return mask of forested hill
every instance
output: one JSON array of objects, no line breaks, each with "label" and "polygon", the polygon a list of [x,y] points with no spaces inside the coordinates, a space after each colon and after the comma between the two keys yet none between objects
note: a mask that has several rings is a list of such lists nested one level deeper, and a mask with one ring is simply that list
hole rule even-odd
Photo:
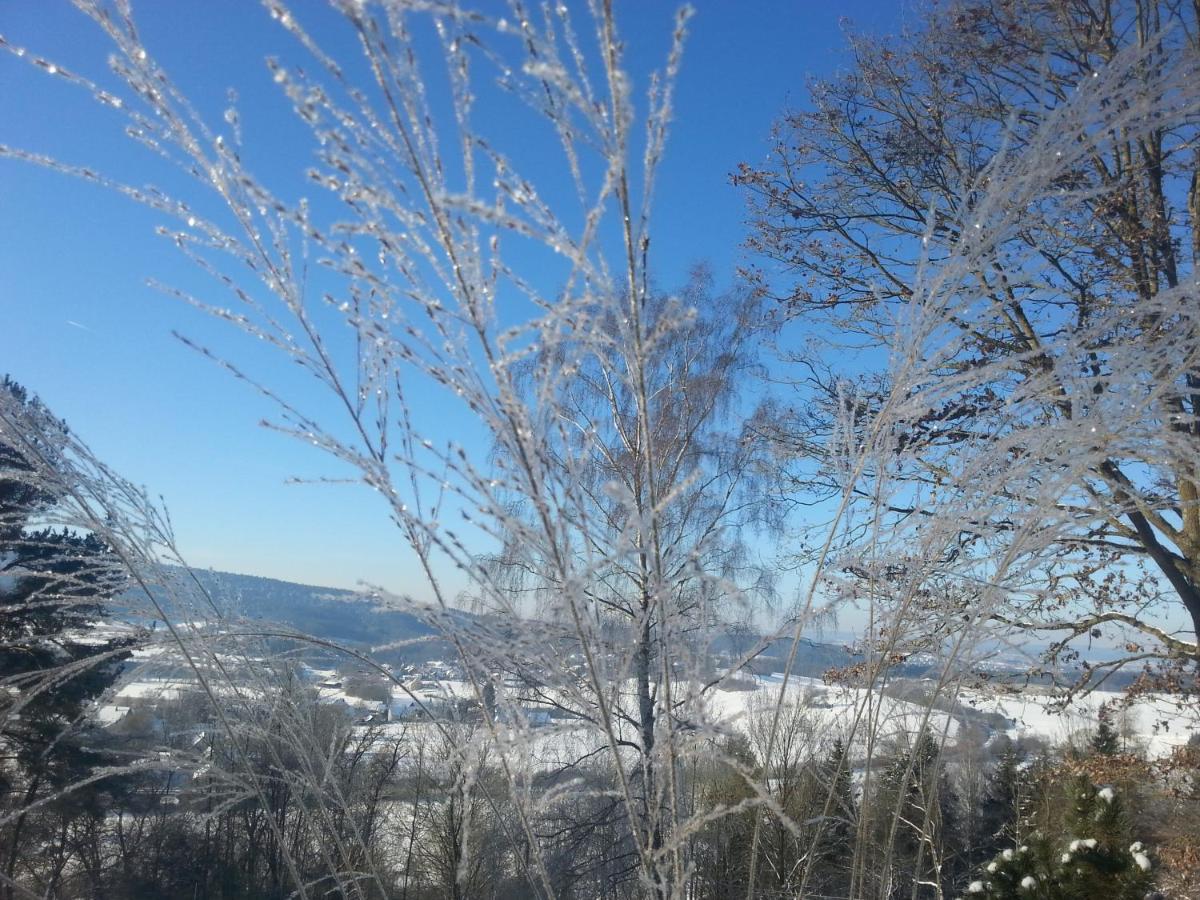
[{"label": "forested hill", "polygon": [[[388,608],[379,598],[364,592],[302,584],[257,576],[209,570],[193,569],[191,573],[205,593],[211,597],[216,609],[201,609],[201,613],[220,614],[231,619],[261,620],[336,642],[362,646],[427,637],[434,631],[414,616],[400,610]],[[198,594],[193,585],[188,593]]]},{"label": "forested hill", "polygon": [[[450,651],[433,629],[412,614],[388,606],[386,599],[367,593],[228,572],[194,569],[192,573],[203,590],[210,596],[223,617],[274,624],[335,643],[364,648],[414,641],[385,655],[410,661],[447,656]],[[844,645],[802,639],[792,670],[795,675],[819,677],[862,660]],[[790,651],[790,639],[780,638],[770,642],[749,667],[749,671],[765,674],[784,670]],[[732,632],[715,636],[709,648],[717,661],[742,656],[759,637],[742,634],[736,638]],[[920,654],[892,668],[894,674],[910,678],[928,677],[939,669],[937,659],[927,654]],[[1020,668],[996,659],[990,674],[1000,678]],[[1118,672],[1106,686],[1109,690],[1125,686],[1134,675]],[[468,612],[456,612],[465,628],[478,619]],[[198,609],[203,618],[216,614],[211,608]],[[1064,673],[1071,678],[1079,675],[1077,667]],[[1046,683],[1046,678],[1033,678],[1034,683]],[[185,593],[198,594],[192,585]]]},{"label": "forested hill", "polygon": [[[192,574],[223,616],[236,620],[261,620],[338,643],[362,647],[427,638],[430,644],[422,653],[409,648],[408,656],[436,656],[440,646],[433,629],[412,614],[388,607],[386,601],[368,593],[298,583],[250,575],[193,568]],[[841,645],[803,640],[795,661],[794,674],[819,677],[827,670],[848,665],[855,658]],[[783,669],[791,643],[782,639],[771,642],[752,668],[767,672]],[[717,654],[742,655],[749,646],[726,634],[716,637],[710,649]],[[188,594],[197,594],[193,586],[187,585],[183,570],[175,570]],[[206,617],[216,612],[202,607],[199,612]],[[463,611],[464,620],[474,618]]]}]

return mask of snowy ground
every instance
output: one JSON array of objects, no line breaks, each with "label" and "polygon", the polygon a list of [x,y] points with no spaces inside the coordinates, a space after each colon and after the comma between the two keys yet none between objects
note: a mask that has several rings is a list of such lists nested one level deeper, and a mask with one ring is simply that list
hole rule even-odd
[{"label": "snowy ground", "polygon": [[[827,685],[815,678],[792,676],[787,681],[784,705],[798,707],[805,725],[823,740],[840,737],[849,744],[862,747],[867,740],[892,739],[904,734],[915,734],[925,727],[935,735],[953,741],[959,731],[959,722],[944,712],[875,692],[859,689]],[[778,702],[784,680],[781,673],[758,678],[755,690],[715,690],[710,704],[719,722],[729,727],[751,730],[758,726],[758,722],[772,714]]]},{"label": "snowy ground", "polygon": [[[1100,704],[1120,700],[1122,695],[1097,692],[1057,712],[1054,697],[1044,690],[1026,689],[1013,693],[966,691],[934,703],[906,700],[861,688],[827,685],[816,679],[794,676],[787,681],[784,707],[798,710],[792,721],[823,742],[837,735],[862,752],[867,740],[890,740],[926,727],[952,744],[968,721],[992,733],[1014,737],[1039,737],[1055,745],[1095,730]],[[450,700],[474,696],[471,686],[463,681],[409,679],[406,690],[394,689],[389,703],[359,699],[345,692],[334,672],[313,671],[321,703],[341,703],[364,716],[388,708],[393,721],[384,725],[384,733],[421,732],[433,727],[410,718],[417,706],[434,709]],[[1162,757],[1200,732],[1200,710],[1184,708],[1163,696],[1152,695],[1114,709],[1115,722],[1130,750],[1140,750],[1152,757]],[[569,720],[550,721],[544,712],[530,709],[508,750],[515,756],[523,755],[530,766],[550,768],[577,758],[603,741],[601,730]],[[725,732],[762,730],[777,705],[784,678],[778,673],[742,683],[743,689],[712,689],[705,694],[705,724]],[[97,715],[104,726],[118,721],[132,708],[159,700],[175,700],[194,686],[180,678],[145,678],[125,683]],[[921,683],[907,683],[914,698]]]},{"label": "snowy ground", "polygon": [[1192,735],[1200,734],[1200,712],[1193,703],[1190,707],[1164,695],[1149,695],[1139,698],[1126,706],[1121,706],[1122,694],[1096,692],[1076,700],[1063,711],[1054,711],[1054,697],[1043,691],[1026,689],[1016,694],[1007,695],[979,692],[964,692],[959,699],[981,711],[998,713],[1012,723],[1006,733],[1011,737],[1036,735],[1056,744],[1095,730],[1100,706],[1105,703],[1113,704],[1114,723],[1131,750],[1141,750],[1153,758],[1166,756],[1175,748],[1185,745]]},{"label": "snowy ground", "polygon": [[[1200,732],[1200,710],[1179,703],[1164,695],[1147,695],[1122,706],[1123,694],[1097,692],[1077,700],[1059,712],[1055,697],[1048,691],[1028,688],[1012,694],[966,690],[933,704],[936,708],[927,710],[927,704],[905,701],[860,688],[829,686],[813,678],[793,677],[788,680],[787,701],[800,704],[821,733],[846,736],[857,721],[857,744],[862,742],[871,724],[878,739],[917,731],[928,716],[928,726],[935,735],[945,734],[952,744],[966,720],[983,721],[972,712],[1002,717],[1005,724],[994,729],[1011,737],[1038,737],[1054,745],[1089,733],[1096,729],[1100,705],[1112,704],[1115,724],[1131,750],[1141,750],[1152,758],[1165,756]],[[732,722],[747,722],[760,712],[765,697],[775,704],[783,677],[778,673],[761,679],[756,691],[717,691],[713,704]],[[956,703],[963,711],[953,715],[945,711]]]}]

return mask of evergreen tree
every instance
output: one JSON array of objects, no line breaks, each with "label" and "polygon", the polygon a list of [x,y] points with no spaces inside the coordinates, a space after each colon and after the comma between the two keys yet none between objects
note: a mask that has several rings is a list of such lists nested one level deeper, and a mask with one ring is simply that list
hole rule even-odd
[{"label": "evergreen tree", "polygon": [[1011,846],[1017,838],[1020,827],[1022,774],[1020,768],[1022,755],[1011,743],[1001,753],[988,777],[970,850],[972,862],[977,863],[990,858],[1006,846]]},{"label": "evergreen tree", "polygon": [[[63,489],[54,477],[47,477],[46,462],[56,459],[55,439],[66,435],[65,425],[49,415],[42,405],[8,377],[0,387],[0,549],[0,754],[6,759],[0,777],[8,812],[17,814],[4,832],[2,848],[6,891],[11,892],[17,864],[32,836],[26,811],[38,800],[86,777],[105,757],[83,740],[83,718],[92,701],[113,683],[134,639],[128,636],[98,637],[95,622],[104,617],[103,602],[119,591],[125,578],[115,557],[98,536],[46,526]],[[83,808],[79,796],[73,797],[76,810]]]},{"label": "evergreen tree", "polygon": [[1112,722],[1112,710],[1107,702],[1100,706],[1098,713],[1098,727],[1091,739],[1090,745],[1093,752],[1097,754],[1109,756],[1115,755],[1120,752],[1120,740],[1119,735]]},{"label": "evergreen tree", "polygon": [[823,799],[827,801],[828,814],[822,823],[818,845],[814,850],[818,856],[815,880],[812,885],[824,894],[843,895],[849,886],[850,864],[854,852],[855,824],[857,814],[852,777],[846,746],[840,737],[835,739],[825,759],[820,766],[820,780],[825,791]]},{"label": "evergreen tree", "polygon": [[1063,828],[1057,838],[1038,831],[1024,844],[1004,849],[966,884],[965,897],[977,896],[984,900],[1140,900],[1151,886],[1151,860],[1141,842],[1131,842],[1130,827],[1120,798],[1111,787],[1096,788],[1086,776],[1076,776],[1065,787]]},{"label": "evergreen tree", "polygon": [[1120,795],[1111,787],[1096,788],[1086,776],[1080,775],[1071,782],[1071,800],[1065,821],[1066,831],[1072,838],[1065,855],[1070,855],[1065,881],[1072,889],[1071,897],[1141,898],[1148,886],[1149,859],[1139,844],[1133,842],[1130,824]]},{"label": "evergreen tree", "polygon": [[[946,775],[937,741],[925,731],[914,742],[911,748],[895,758],[882,777],[881,809],[887,812],[880,823],[886,833],[890,831],[892,814],[898,812],[891,849],[895,896],[933,896],[920,885],[949,884],[959,864],[958,848],[954,839],[957,829],[957,798]],[[887,834],[882,834],[882,844],[887,846]]]},{"label": "evergreen tree", "polygon": [[735,735],[724,742],[719,756],[708,771],[699,774],[697,780],[697,803],[708,812],[718,809],[731,811],[705,825],[696,836],[696,860],[692,889],[695,895],[702,898],[729,898],[743,896],[749,866],[755,813],[753,809],[737,809],[738,805],[750,799],[754,794],[744,772],[757,770],[761,766],[744,736]]}]

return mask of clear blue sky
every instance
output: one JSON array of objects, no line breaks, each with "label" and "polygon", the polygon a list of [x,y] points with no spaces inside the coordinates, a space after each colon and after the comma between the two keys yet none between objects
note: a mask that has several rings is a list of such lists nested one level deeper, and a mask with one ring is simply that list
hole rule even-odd
[{"label": "clear blue sky", "polygon": [[[170,336],[172,330],[239,351],[227,329],[146,286],[147,278],[208,292],[212,287],[152,232],[162,218],[102,189],[28,165],[0,159],[0,368],[40,395],[113,468],[167,499],[185,555],[195,565],[350,588],[363,579],[406,592],[409,562],[381,506],[365,488],[285,485],[288,477],[340,474],[319,452],[256,426],[272,410],[267,404]],[[788,105],[804,104],[806,75],[830,75],[845,58],[844,17],[864,31],[895,31],[907,6],[886,0],[846,0],[837,4],[796,0],[698,0],[677,94],[675,122],[657,194],[654,239],[660,283],[674,285],[694,262],[709,261],[721,285],[730,285],[744,234],[744,202],[727,178],[738,162],[763,159],[772,120]],[[216,121],[228,87],[236,86],[248,145],[274,168],[300,174],[308,163],[308,147],[263,66],[264,56],[295,57],[289,40],[254,0],[146,0],[134,4],[150,51]],[[128,140],[95,103],[7,54],[0,54],[0,142],[91,166],[138,185],[154,180],[169,189],[171,176]],[[6,0],[0,7],[0,31],[12,42],[102,81],[107,48],[99,31],[64,0]],[[675,4],[656,0],[619,0],[617,6],[635,75],[662,64]]]}]

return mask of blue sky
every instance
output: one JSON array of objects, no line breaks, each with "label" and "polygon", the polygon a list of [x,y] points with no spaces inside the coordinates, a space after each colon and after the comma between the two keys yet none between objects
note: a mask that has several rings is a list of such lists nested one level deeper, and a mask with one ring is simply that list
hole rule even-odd
[{"label": "blue sky", "polygon": [[[318,451],[257,426],[271,406],[172,337],[172,330],[254,356],[227,329],[146,286],[147,277],[203,292],[212,289],[152,231],[162,218],[94,185],[9,160],[0,160],[0,368],[40,395],[109,465],[167,500],[183,550],[193,564],[312,583],[351,587],[363,579],[405,592],[410,564],[382,507],[365,488],[285,484],[288,478],[340,474]],[[806,76],[831,74],[845,57],[844,17],[865,31],[895,31],[905,14],[902,4],[853,0],[837,4],[776,0],[701,0],[696,6],[675,105],[675,122],[656,196],[654,239],[659,283],[677,285],[693,263],[708,261],[721,287],[729,285],[742,255],[744,200],[727,178],[738,162],[763,159],[772,122],[786,106],[804,103]],[[236,86],[248,145],[262,167],[299,175],[308,163],[309,143],[270,83],[264,56],[294,57],[289,39],[252,0],[164,0],[135,4],[148,48],[215,122],[225,105],[226,88]],[[112,117],[86,97],[7,54],[0,54],[0,142],[102,170],[134,184],[159,183],[170,190],[172,174],[122,136]],[[63,0],[10,0],[0,7],[0,30],[12,43],[103,81],[107,49],[99,30]],[[617,6],[635,76],[661,64],[666,51],[675,4],[653,0],[623,0]],[[288,378],[279,360],[259,359],[268,376]],[[312,12],[313,3],[297,3],[297,11]]]}]

